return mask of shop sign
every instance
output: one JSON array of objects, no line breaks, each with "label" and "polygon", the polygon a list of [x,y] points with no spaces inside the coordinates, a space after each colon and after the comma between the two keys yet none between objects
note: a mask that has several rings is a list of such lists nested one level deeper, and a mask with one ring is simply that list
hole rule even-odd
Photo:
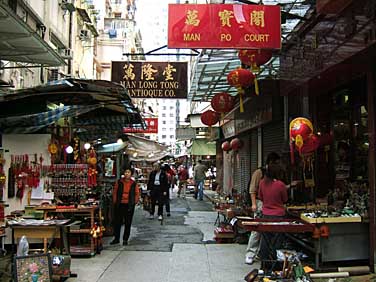
[{"label": "shop sign", "polygon": [[236,134],[258,127],[262,125],[271,121],[272,121],[272,109],[271,105],[258,110],[257,112],[253,112],[249,118],[239,119],[236,120],[236,124],[235,126],[236,130]]},{"label": "shop sign", "polygon": [[143,62],[129,61],[125,62],[121,61],[113,61],[111,71],[111,81],[120,83],[125,87],[132,98],[153,98],[174,99],[172,98],[185,99],[187,96],[187,62],[151,62],[147,61]]},{"label": "shop sign", "polygon": [[194,139],[196,136],[196,132],[195,128],[188,127],[190,128],[177,128],[176,131],[176,139],[181,140],[187,140]]},{"label": "shop sign", "polygon": [[222,126],[222,131],[225,138],[227,138],[231,137],[235,135],[235,120],[233,119],[229,119],[231,120],[224,121],[223,125]]},{"label": "shop sign", "polygon": [[144,120],[146,124],[146,129],[129,127],[124,127],[123,129],[123,133],[142,133],[147,134],[154,133],[158,133],[158,118],[145,118]]},{"label": "shop sign", "polygon": [[252,5],[230,4],[169,4],[168,19],[168,48],[210,48],[214,49],[225,48],[237,49],[254,48],[268,48],[281,49],[281,13],[279,5]]}]

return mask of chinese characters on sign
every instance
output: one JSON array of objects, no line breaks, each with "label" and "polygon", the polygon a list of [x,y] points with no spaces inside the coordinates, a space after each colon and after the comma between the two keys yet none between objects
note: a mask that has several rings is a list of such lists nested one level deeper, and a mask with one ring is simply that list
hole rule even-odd
[{"label": "chinese characters on sign", "polygon": [[125,87],[132,98],[177,98],[182,99],[187,97],[187,62],[141,62],[129,61],[127,62],[112,62],[111,81],[120,83]]},{"label": "chinese characters on sign", "polygon": [[123,130],[124,133],[145,133],[143,134],[152,133],[158,133],[158,118],[145,118],[146,128],[147,129],[128,127],[124,127]]},{"label": "chinese characters on sign", "polygon": [[280,7],[277,5],[251,5],[229,4],[169,4],[168,33],[168,48],[236,48],[240,49],[251,48],[270,48],[281,49],[281,28]]}]

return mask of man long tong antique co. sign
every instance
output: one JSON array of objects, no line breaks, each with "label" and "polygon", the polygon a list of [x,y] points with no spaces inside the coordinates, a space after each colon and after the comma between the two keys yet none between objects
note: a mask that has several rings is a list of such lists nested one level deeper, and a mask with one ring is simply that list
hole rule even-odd
[{"label": "man long tong antique co. sign", "polygon": [[143,62],[127,61],[128,62],[112,61],[111,81],[120,83],[127,88],[128,92],[132,98],[174,98],[185,99],[187,96],[187,62],[151,62],[147,61]]}]

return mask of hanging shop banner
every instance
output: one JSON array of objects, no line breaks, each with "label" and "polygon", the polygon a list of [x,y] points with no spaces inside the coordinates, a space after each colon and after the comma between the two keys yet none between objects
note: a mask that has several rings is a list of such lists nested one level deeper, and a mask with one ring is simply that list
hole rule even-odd
[{"label": "hanging shop banner", "polygon": [[151,133],[158,133],[158,118],[145,118],[144,120],[146,124],[146,128],[144,129],[140,128],[126,127],[123,128],[123,133],[142,133],[146,134]]},{"label": "hanging shop banner", "polygon": [[168,48],[210,48],[214,49],[223,48],[239,49],[262,48],[270,48],[281,49],[281,13],[279,5],[251,5],[229,4],[169,4],[168,19]]},{"label": "hanging shop banner", "polygon": [[143,62],[130,61],[126,62],[122,61],[112,61],[111,77],[111,81],[120,83],[127,88],[128,92],[132,98],[172,98],[185,99],[187,96],[187,62],[151,62],[147,61]]}]

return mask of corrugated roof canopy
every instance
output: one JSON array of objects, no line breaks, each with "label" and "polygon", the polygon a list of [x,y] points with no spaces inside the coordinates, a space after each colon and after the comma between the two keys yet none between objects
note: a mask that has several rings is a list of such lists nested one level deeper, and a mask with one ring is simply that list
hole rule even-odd
[{"label": "corrugated roof canopy", "polygon": [[[127,93],[125,88],[119,84],[108,81],[99,80],[67,79],[53,82],[52,83],[32,88],[14,91],[10,91],[6,94],[0,96],[0,132],[7,132],[28,133],[35,132],[50,125],[59,119],[65,117],[73,117],[73,127],[80,137],[87,140],[92,140],[105,137],[109,139],[113,139],[122,134],[123,127],[139,127],[143,128],[145,124],[138,110],[133,104],[130,97]],[[58,108],[50,109],[46,106],[53,103]]]}]

